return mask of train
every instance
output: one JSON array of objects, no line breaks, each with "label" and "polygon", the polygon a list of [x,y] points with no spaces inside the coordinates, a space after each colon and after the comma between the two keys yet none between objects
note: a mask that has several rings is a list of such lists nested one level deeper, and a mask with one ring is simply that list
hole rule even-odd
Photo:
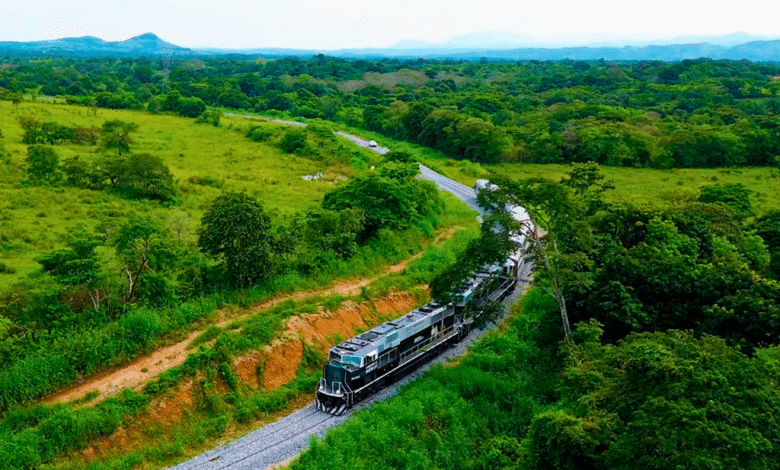
[{"label": "train", "polygon": [[[512,234],[515,248],[505,261],[481,267],[460,285],[453,301],[445,304],[434,301],[417,308],[398,318],[381,324],[331,348],[329,352],[328,361],[323,367],[323,373],[316,390],[316,406],[318,410],[339,416],[357,403],[401,378],[466,337],[470,331],[473,323],[479,317],[480,307],[489,301],[498,302],[513,292],[516,285],[528,237],[521,233]],[[507,212],[519,220],[528,218],[524,209],[516,207],[506,207]],[[496,189],[480,179],[475,186],[475,192]]]}]

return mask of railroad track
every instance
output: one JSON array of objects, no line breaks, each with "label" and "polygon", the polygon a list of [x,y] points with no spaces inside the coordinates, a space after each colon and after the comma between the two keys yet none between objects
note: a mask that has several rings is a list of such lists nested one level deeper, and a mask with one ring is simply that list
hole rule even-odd
[{"label": "railroad track", "polygon": [[[418,377],[433,365],[464,354],[470,346],[496,325],[492,323],[481,330],[475,329],[462,341],[400,380],[364,400],[341,416],[334,416],[318,410],[313,403],[275,422],[256,430],[237,440],[207,452],[171,468],[170,470],[263,470],[294,458],[308,448],[312,436],[323,437],[329,428],[343,423],[352,412],[369,406],[378,401],[382,401],[396,394],[402,386]],[[531,275],[532,265],[525,263],[519,274],[520,281],[517,288],[505,301],[505,305],[511,305],[524,293]]]},{"label": "railroad track", "polygon": [[[292,459],[308,448],[311,437],[316,436],[321,439],[329,428],[343,423],[352,412],[370,406],[375,402],[384,400],[396,394],[403,385],[415,379],[433,365],[464,354],[470,345],[480,338],[496,324],[491,324],[482,329],[475,329],[462,341],[398,381],[362,401],[341,416],[335,416],[317,410],[313,402],[297,411],[275,422],[254,431],[232,442],[206,452],[192,459],[170,468],[170,470],[256,470],[267,469]],[[434,182],[440,190],[448,191],[460,199],[479,214],[487,213],[477,204],[473,189],[443,176],[420,164],[420,177]],[[507,305],[514,303],[526,290],[531,276],[532,265],[525,262],[518,274],[519,280],[514,292],[503,302]],[[368,142],[358,137],[342,133],[337,133],[358,145],[368,147]],[[385,153],[387,149],[380,147],[369,147],[379,153]]]}]

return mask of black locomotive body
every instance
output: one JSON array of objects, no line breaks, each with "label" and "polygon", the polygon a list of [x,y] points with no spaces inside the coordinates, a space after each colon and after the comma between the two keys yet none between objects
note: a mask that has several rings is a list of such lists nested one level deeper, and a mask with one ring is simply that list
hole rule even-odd
[{"label": "black locomotive body", "polygon": [[487,300],[500,300],[514,289],[517,279],[518,261],[511,258],[503,265],[494,265],[478,271],[462,285],[455,302],[444,305],[433,302],[418,308],[392,321],[385,323],[333,347],[330,351],[328,363],[323,367],[323,375],[316,392],[317,409],[339,415],[356,403],[409,373],[467,335],[474,317],[467,316],[466,305],[478,305]]},{"label": "black locomotive body", "polygon": [[[500,301],[514,290],[528,239],[524,230],[528,230],[529,216],[523,207],[508,205],[502,208],[525,227],[512,235],[516,250],[502,263],[483,267],[466,280],[460,287],[454,302],[444,305],[433,302],[418,308],[397,319],[385,323],[333,347],[316,392],[317,409],[338,415],[364,398],[409,373],[467,335],[483,304],[487,301]],[[479,180],[475,186],[475,193],[485,190],[492,191],[498,188],[485,180]]]}]

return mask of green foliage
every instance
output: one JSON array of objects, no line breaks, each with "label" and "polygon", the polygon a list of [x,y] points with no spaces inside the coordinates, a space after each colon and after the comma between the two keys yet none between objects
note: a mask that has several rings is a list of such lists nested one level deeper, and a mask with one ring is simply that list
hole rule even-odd
[{"label": "green foliage", "polygon": [[334,211],[323,209],[316,209],[299,214],[289,228],[289,233],[294,236],[286,239],[286,251],[292,252],[292,262],[300,272],[306,274],[317,268],[327,264],[331,258],[348,259],[355,255],[358,251],[358,234],[362,231],[363,225],[362,215],[355,209],[345,209],[338,211]]},{"label": "green foliage", "polygon": [[154,304],[168,304],[174,300],[172,289],[166,285],[170,282],[165,276],[165,272],[175,267],[179,253],[168,233],[153,222],[147,219],[138,219],[120,227],[112,237],[110,242],[115,248],[118,259],[121,261],[123,274],[126,282],[124,297],[125,302],[131,303],[138,299]]},{"label": "green foliage", "polygon": [[203,217],[199,234],[198,245],[201,250],[212,257],[222,265],[226,277],[232,285],[244,287],[253,285],[269,277],[273,273],[277,242],[271,238],[271,222],[260,204],[253,198],[245,194],[228,192],[215,199]]},{"label": "green foliage", "polygon": [[[456,262],[431,281],[431,297],[446,303],[454,300],[453,296],[458,290],[460,285],[470,276],[481,267],[495,262],[505,260],[514,247],[514,243],[510,240],[508,228],[502,224],[502,219],[497,216],[486,218],[482,223],[480,237],[471,241],[463,252],[459,254]],[[491,306],[492,315],[486,315],[484,320],[488,321],[499,311],[496,306]]]},{"label": "green foliage", "polygon": [[776,366],[759,359],[750,359],[728,347],[724,341],[713,337],[696,338],[687,332],[670,331],[663,333],[631,335],[617,347],[600,346],[595,338],[573,347],[568,353],[568,365],[563,375],[565,411],[553,412],[535,417],[528,438],[528,448],[533,450],[530,468],[577,468],[584,463],[595,468],[603,467],[656,469],[692,465],[698,468],[769,468],[777,465],[778,456],[771,443],[779,425],[773,417],[780,398],[770,385],[770,371]]},{"label": "green foliage", "polygon": [[173,178],[166,164],[159,157],[144,153],[131,155],[127,159],[119,161],[116,167],[116,186],[133,189],[142,195],[153,199],[168,200],[172,199],[174,195],[174,189]]},{"label": "green foliage", "polygon": [[59,156],[55,150],[51,147],[42,145],[33,145],[27,148],[26,166],[25,169],[34,184],[52,184],[57,182],[60,176],[58,171],[59,161]]},{"label": "green foliage", "polygon": [[56,278],[59,282],[65,285],[93,284],[98,276],[100,271],[95,249],[102,244],[101,240],[82,225],[72,232],[66,242],[67,248],[46,253],[37,260],[42,266],[44,271]]},{"label": "green foliage", "polygon": [[102,130],[102,147],[106,150],[116,150],[119,156],[124,152],[129,152],[133,140],[130,136],[130,133],[136,131],[138,126],[136,124],[116,119],[117,120],[109,120],[103,123]]},{"label": "green foliage", "polygon": [[396,230],[409,227],[412,222],[419,220],[427,214],[435,211],[440,203],[438,195],[432,184],[413,179],[412,164],[401,164],[390,162],[381,167],[377,171],[355,177],[345,185],[327,193],[323,201],[323,208],[330,210],[357,209],[363,220],[363,229],[359,240],[364,241],[378,233],[383,228]]},{"label": "green foliage", "polygon": [[107,177],[106,171],[100,165],[89,162],[77,155],[67,159],[63,162],[62,169],[65,175],[67,185],[75,187],[91,189],[101,189]]},{"label": "green foliage", "polygon": [[95,126],[86,127],[76,125],[73,129],[73,143],[80,145],[96,146],[100,142],[101,130]]},{"label": "green foliage", "polygon": [[293,129],[286,132],[280,143],[280,148],[287,153],[304,153],[307,149],[307,136],[306,131],[299,129]]},{"label": "green foliage", "polygon": [[[196,122],[201,123],[209,123],[215,127],[219,127],[221,119],[223,115],[222,111],[216,110],[205,110],[197,117]],[[259,138],[255,140],[260,140]]]},{"label": "green foliage", "polygon": [[716,203],[722,205],[731,209],[736,216],[743,218],[755,214],[750,199],[751,191],[740,184],[728,184],[723,186],[719,185],[706,186],[702,188],[698,200],[705,203],[712,204]]},{"label": "green foliage", "polygon": [[[772,165],[780,150],[777,119],[780,109],[775,78],[779,73],[777,65],[736,61],[700,59],[681,63],[646,61],[641,63],[566,61],[485,61],[481,62],[397,59],[359,60],[313,57],[309,59],[287,58],[261,62],[242,59],[204,58],[196,68],[185,59],[172,59],[166,65],[150,63],[129,73],[127,64],[107,59],[48,58],[46,66],[26,58],[10,59],[16,67],[5,69],[7,93],[18,112],[24,87],[66,97],[69,102],[109,109],[142,109],[145,102],[150,113],[165,111],[191,117],[201,116],[206,106],[236,108],[315,119],[329,119],[437,149],[452,158],[484,162],[509,161],[547,163],[594,161],[606,165],[671,168],[746,165]],[[50,74],[52,66],[67,73]]]}]

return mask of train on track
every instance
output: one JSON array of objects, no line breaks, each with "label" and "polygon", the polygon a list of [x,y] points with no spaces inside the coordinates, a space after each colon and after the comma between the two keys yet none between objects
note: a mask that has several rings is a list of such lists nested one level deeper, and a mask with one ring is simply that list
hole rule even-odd
[{"label": "train on track", "polygon": [[[323,368],[323,374],[316,391],[316,409],[336,415],[340,415],[360,401],[406,375],[467,336],[481,306],[488,301],[500,301],[513,292],[518,280],[518,271],[522,264],[527,238],[523,233],[515,233],[512,237],[516,249],[504,262],[482,267],[470,276],[460,287],[454,301],[447,304],[432,302],[418,308],[396,319],[382,324],[335,346],[329,352],[328,361]],[[528,221],[528,215],[521,206],[509,206],[504,209],[522,224]],[[484,180],[479,180],[475,186],[475,192],[496,189]]]}]

